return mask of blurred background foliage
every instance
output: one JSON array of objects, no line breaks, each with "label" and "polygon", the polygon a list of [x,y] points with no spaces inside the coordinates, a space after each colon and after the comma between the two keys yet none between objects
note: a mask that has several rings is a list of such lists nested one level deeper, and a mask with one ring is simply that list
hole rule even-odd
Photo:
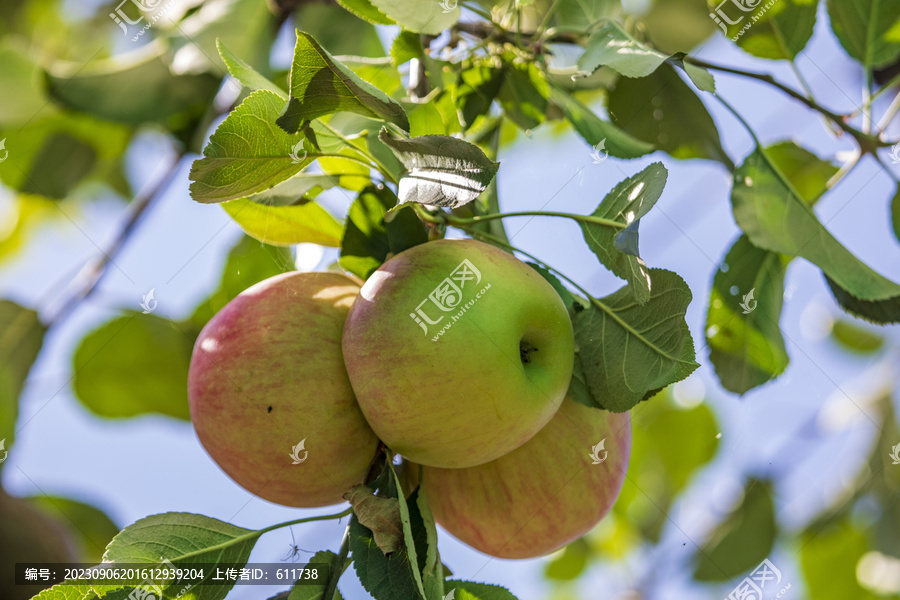
[{"label": "blurred background foliage", "polygon": [[[675,159],[717,160],[728,173],[736,167],[701,96],[669,62],[644,77],[624,77],[606,66],[580,76],[565,36],[592,28],[601,19],[616,18],[633,36],[667,53],[689,53],[720,32],[704,0],[584,0],[480,1],[467,6],[462,19],[450,32],[415,34],[353,16],[381,14],[365,1],[243,0],[169,0],[165,16],[135,44],[110,17],[119,3],[52,0],[0,0],[0,135],[10,156],[0,167],[0,268],[56,222],[76,223],[99,202],[129,203],[125,222],[135,225],[161,183],[152,177],[135,178],[133,163],[150,153],[176,165],[198,154],[212,127],[246,92],[229,80],[215,41],[285,90],[288,70],[270,59],[296,26],[309,33],[365,80],[405,102],[413,133],[463,134],[495,158],[546,122],[561,135],[577,134],[593,147],[604,141],[611,156],[630,158],[658,149]],[[693,506],[692,485],[734,466],[724,455],[716,396],[726,402],[780,375],[796,348],[778,329],[789,257],[757,248],[741,235],[715,274],[710,298],[700,299],[708,313],[708,350],[724,391],[678,385],[632,411],[633,455],[626,485],[612,513],[592,532],[541,563],[553,599],[609,597],[602,586],[628,590],[620,598],[662,598],[673,571],[692,574],[691,597],[718,597],[765,558],[774,556],[792,585],[788,597],[821,600],[900,598],[900,470],[888,454],[900,442],[894,385],[899,368],[895,334],[845,316],[825,316],[829,344],[867,365],[862,377],[877,384],[860,410],[867,418],[868,448],[841,490],[801,522],[779,519],[778,505],[790,500],[791,471],[781,463],[731,475],[736,484],[725,490],[712,526],[699,536],[681,531],[679,515]],[[127,308],[83,337],[73,354],[72,390],[86,409],[101,419],[127,419],[149,414],[188,420],[185,383],[192,342],[211,315],[247,286],[295,266],[299,243],[314,241],[340,247],[343,228],[340,216],[299,234],[314,205],[263,207],[240,223],[247,233],[229,252],[218,285],[186,318],[176,320]],[[793,63],[811,40],[817,21],[827,16],[840,44],[889,95],[896,94],[900,32],[897,3],[847,0],[780,0],[736,43],[751,57]],[[13,499],[0,489],[0,593],[5,598],[30,597],[34,590],[12,589],[7,566],[15,562],[62,560],[96,561],[119,527],[94,506],[53,494]],[[68,317],[114,262],[115,244],[73,276],[74,283],[33,307],[0,301],[0,437],[7,451],[15,444],[18,400],[46,333]],[[810,206],[832,187],[841,166],[786,139],[767,146],[767,152]],[[825,402],[817,418],[780,443],[780,456],[813,454],[827,437],[857,418]],[[747,290],[755,284],[760,293],[755,321],[734,319],[734,289]],[[532,37],[526,50],[516,50],[515,32],[552,31],[562,39],[544,54]],[[347,134],[378,129],[363,116],[339,114],[328,125]],[[321,163],[322,172],[340,175],[343,189],[361,191],[351,162]],[[468,214],[497,207],[497,191],[494,185]],[[489,40],[506,44],[504,52],[488,56],[475,51]],[[390,160],[372,134],[359,138],[376,156]],[[829,459],[796,462],[796,469],[828,469]],[[900,236],[900,193],[892,204],[893,229]],[[483,31],[483,14],[490,14],[503,29]],[[312,187],[300,194],[306,202],[324,189]],[[595,594],[581,597],[586,580]],[[285,224],[280,238],[274,222]]]}]

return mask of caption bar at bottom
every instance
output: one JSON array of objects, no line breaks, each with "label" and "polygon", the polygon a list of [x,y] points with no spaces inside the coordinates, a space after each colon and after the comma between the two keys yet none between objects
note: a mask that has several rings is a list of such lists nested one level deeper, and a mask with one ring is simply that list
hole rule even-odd
[{"label": "caption bar at bottom", "polygon": [[286,565],[282,563],[191,563],[175,565],[169,561],[159,564],[108,563],[94,564],[72,563],[15,563],[15,581],[17,585],[72,583],[106,585],[118,585],[128,587],[152,585],[158,587],[209,585],[264,585],[317,583],[322,584],[327,580],[330,566],[324,563],[315,563]]}]

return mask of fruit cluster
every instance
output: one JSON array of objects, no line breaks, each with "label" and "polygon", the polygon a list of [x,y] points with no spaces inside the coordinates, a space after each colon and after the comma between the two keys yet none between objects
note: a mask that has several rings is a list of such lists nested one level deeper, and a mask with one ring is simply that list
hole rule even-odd
[{"label": "fruit cluster", "polygon": [[338,503],[353,485],[362,483],[381,442],[406,461],[428,495],[436,521],[457,538],[492,556],[521,559],[550,553],[587,532],[608,512],[622,487],[630,449],[629,417],[584,406],[566,397],[573,371],[574,341],[570,317],[557,292],[538,272],[502,250],[473,240],[442,240],[415,246],[390,259],[364,283],[338,273],[284,273],[247,288],[209,321],[196,342],[188,375],[191,418],[202,446],[233,480],[258,497],[286,506],[315,507]]}]

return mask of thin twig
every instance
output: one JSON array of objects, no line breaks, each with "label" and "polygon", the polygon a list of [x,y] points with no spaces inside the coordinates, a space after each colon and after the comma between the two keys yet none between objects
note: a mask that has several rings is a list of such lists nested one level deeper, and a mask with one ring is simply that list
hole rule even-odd
[{"label": "thin twig", "polygon": [[685,57],[685,61],[695,65],[709,69],[741,76],[764,82],[776,88],[825,116],[845,132],[854,137],[863,153],[874,154],[878,148],[892,145],[892,143],[880,140],[878,137],[860,130],[846,122],[846,117],[833,112],[797,91],[777,80],[769,74],[747,71],[713,63],[692,57]]},{"label": "thin twig", "polygon": [[47,327],[55,326],[65,320],[80,303],[93,293],[107,272],[109,264],[114,261],[133,232],[141,217],[171,182],[177,173],[186,152],[181,152],[169,167],[165,175],[153,186],[148,190],[136,196],[129,206],[129,213],[127,219],[109,246],[103,251],[100,256],[85,265],[74,278],[72,283],[83,282],[69,297],[52,316],[44,321]]}]

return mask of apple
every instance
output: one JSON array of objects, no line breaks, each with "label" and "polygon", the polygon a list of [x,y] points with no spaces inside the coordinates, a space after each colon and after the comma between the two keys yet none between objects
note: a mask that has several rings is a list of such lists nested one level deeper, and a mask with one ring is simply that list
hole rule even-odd
[{"label": "apple", "polygon": [[423,468],[422,483],[436,521],[455,537],[483,553],[500,558],[530,558],[545,555],[559,549],[588,532],[608,513],[621,491],[628,464],[631,442],[629,413],[614,413],[585,406],[567,398],[554,418],[536,435],[521,447],[490,463],[464,469]]},{"label": "apple", "polygon": [[64,524],[48,515],[29,500],[10,496],[0,487],[0,565],[7,565],[0,569],[0,598],[7,600],[25,600],[33,597],[52,584],[15,585],[13,566],[16,563],[73,563],[79,561],[75,543]]},{"label": "apple", "polygon": [[344,362],[362,411],[377,436],[393,451],[420,465],[460,468],[488,462],[518,448],[540,430],[555,415],[569,385],[573,366],[573,331],[567,310],[556,291],[539,273],[507,252],[475,240],[440,240],[415,246],[394,256],[371,275],[349,313],[343,335]]},{"label": "apple", "polygon": [[191,419],[202,446],[229,477],[250,492],[274,503],[295,507],[318,507],[342,502],[342,494],[355,484],[362,482],[379,442],[359,410],[343,364],[340,339],[346,316],[359,291],[358,281],[337,273],[289,273],[273,276],[243,291],[210,320],[199,335],[191,357],[188,386]]}]

